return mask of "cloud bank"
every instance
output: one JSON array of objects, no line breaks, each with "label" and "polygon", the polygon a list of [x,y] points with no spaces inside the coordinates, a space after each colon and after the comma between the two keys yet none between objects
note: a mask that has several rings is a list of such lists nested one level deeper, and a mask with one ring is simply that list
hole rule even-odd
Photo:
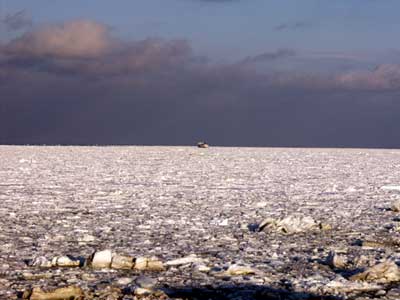
[{"label": "cloud bank", "polygon": [[10,42],[5,48],[5,52],[11,56],[33,58],[47,57],[64,58],[89,58],[99,56],[106,53],[112,46],[112,44],[107,27],[101,24],[89,21],[80,20],[57,26],[51,26],[43,27],[35,31],[28,32],[16,39]]},{"label": "cloud bank", "polygon": [[400,147],[395,130],[400,123],[395,113],[400,107],[397,100],[400,92],[400,67],[396,65],[382,65],[371,71],[354,71],[341,74],[315,74],[308,72],[261,72],[252,67],[260,62],[266,63],[296,55],[296,51],[288,49],[262,53],[233,64],[211,63],[196,56],[187,40],[148,39],[135,41],[118,40],[106,25],[84,20],[78,20],[56,25],[46,26],[25,33],[0,48],[0,144],[170,144],[190,145],[199,140],[206,140],[215,145],[334,147]]},{"label": "cloud bank", "polygon": [[341,75],[338,80],[342,85],[347,87],[371,90],[395,90],[400,88],[400,65],[395,65],[385,64],[377,67],[372,71],[366,71],[350,72],[350,73]]}]

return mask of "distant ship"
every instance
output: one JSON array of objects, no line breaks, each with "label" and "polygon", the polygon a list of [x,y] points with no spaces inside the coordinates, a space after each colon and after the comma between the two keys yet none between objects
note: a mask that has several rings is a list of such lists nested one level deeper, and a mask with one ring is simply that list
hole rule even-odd
[{"label": "distant ship", "polygon": [[200,141],[202,142],[198,142],[197,145],[198,148],[208,148],[209,146],[206,142]]}]

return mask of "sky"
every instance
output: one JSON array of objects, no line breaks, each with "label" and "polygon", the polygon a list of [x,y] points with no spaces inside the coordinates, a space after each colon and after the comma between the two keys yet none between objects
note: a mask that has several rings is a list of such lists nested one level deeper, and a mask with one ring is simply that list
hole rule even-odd
[{"label": "sky", "polygon": [[306,0],[302,1],[274,0],[120,0],[116,3],[105,0],[0,0],[0,144],[51,144],[192,145],[201,140],[221,146],[336,147],[374,148],[400,148],[397,131],[400,127],[400,24],[398,20],[399,0]]}]

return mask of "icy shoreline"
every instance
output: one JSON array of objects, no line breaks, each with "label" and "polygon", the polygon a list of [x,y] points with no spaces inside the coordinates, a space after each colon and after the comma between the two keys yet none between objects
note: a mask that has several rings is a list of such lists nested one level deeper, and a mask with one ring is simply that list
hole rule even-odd
[{"label": "icy shoreline", "polygon": [[[351,276],[385,260],[400,262],[400,220],[390,208],[399,195],[395,187],[400,186],[400,150],[319,149],[246,148],[144,147],[46,147],[0,146],[1,163],[0,170],[0,299],[15,299],[25,291],[35,287],[50,288],[77,286],[87,293],[86,298],[107,299],[133,299],[141,278],[153,279],[156,289],[164,289],[166,293],[157,297],[239,299],[291,297],[295,299],[312,299],[318,297],[399,299],[400,291],[393,283],[370,282],[363,286],[349,280]],[[133,257],[156,257],[165,263],[193,255],[202,260],[202,264],[192,262],[167,266],[160,272],[109,269],[99,270],[84,266],[74,268],[41,268],[28,263],[38,257],[50,258],[66,255],[88,258],[95,250],[105,249]],[[280,219],[292,215],[311,217],[324,224],[330,224],[331,229],[288,234],[271,230],[258,232],[250,229],[267,218]],[[329,257],[333,252],[346,258],[347,263],[341,268],[330,265]],[[239,275],[228,272],[239,266],[250,268],[257,271]]]}]

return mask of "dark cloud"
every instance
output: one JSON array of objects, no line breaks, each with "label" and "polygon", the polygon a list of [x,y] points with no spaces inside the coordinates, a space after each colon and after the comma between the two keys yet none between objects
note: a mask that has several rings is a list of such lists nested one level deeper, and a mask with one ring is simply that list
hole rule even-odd
[{"label": "dark cloud", "polygon": [[32,27],[33,23],[32,18],[23,10],[15,13],[6,15],[0,22],[1,23],[5,26],[6,30],[13,31],[21,30],[26,29]]},{"label": "dark cloud", "polygon": [[245,63],[249,63],[266,62],[283,58],[291,57],[296,55],[296,52],[292,49],[278,49],[277,51],[273,52],[267,52],[250,57],[248,57],[242,61]]},{"label": "dark cloud", "polygon": [[295,22],[291,22],[285,23],[280,24],[275,27],[274,26],[274,30],[280,31],[289,30],[294,30],[303,29],[311,27],[311,23],[303,21],[299,21]]},{"label": "dark cloud", "polygon": [[[395,128],[400,127],[400,121],[396,113],[400,108],[399,97],[400,91],[398,65],[382,66],[373,71],[321,76],[307,73],[293,73],[259,72],[249,64],[216,64],[196,57],[187,41],[154,39],[126,42],[114,38],[107,26],[83,20],[56,26],[44,27],[25,34],[0,48],[0,144],[193,144],[199,140],[206,140],[213,145],[336,147],[400,147]],[[255,56],[248,61],[283,59],[295,53],[289,49]]]},{"label": "dark cloud", "polygon": [[193,1],[205,2],[209,2],[222,3],[233,2],[237,2],[241,0],[195,0]]}]

